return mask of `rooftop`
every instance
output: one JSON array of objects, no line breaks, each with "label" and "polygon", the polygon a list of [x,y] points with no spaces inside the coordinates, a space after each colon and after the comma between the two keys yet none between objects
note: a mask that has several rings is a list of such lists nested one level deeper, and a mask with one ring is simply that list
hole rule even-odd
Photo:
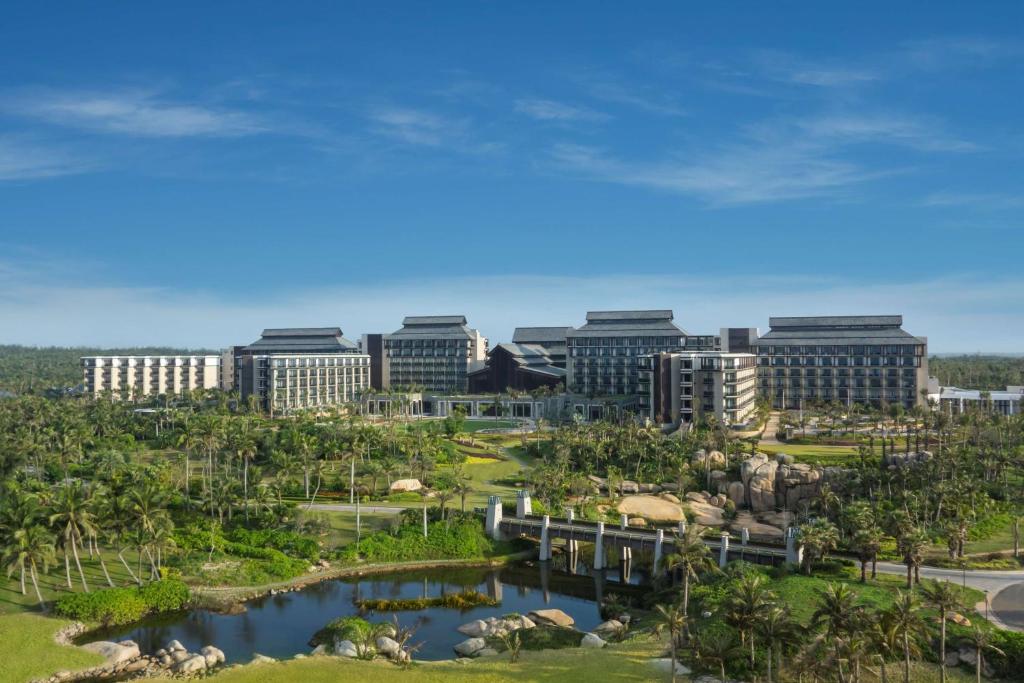
[{"label": "rooftop", "polygon": [[574,328],[568,327],[519,327],[514,330],[512,342],[525,344],[536,343],[558,343],[565,344],[566,336]]},{"label": "rooftop", "polygon": [[900,327],[903,322],[902,315],[870,315],[868,316],[815,316],[793,317],[769,317],[769,326],[773,329],[785,328],[794,329],[812,329],[825,328],[832,329],[861,328]]},{"label": "rooftop", "polygon": [[673,323],[673,314],[671,310],[635,310],[633,311],[592,311],[587,313],[587,323],[578,329],[570,329],[567,333],[567,337],[614,337],[637,336],[683,336],[687,334]]},{"label": "rooftop", "polygon": [[403,319],[403,327],[386,337],[399,337],[405,339],[470,339],[476,335],[476,331],[468,328],[465,316],[457,315],[443,315],[441,316],[408,316]]},{"label": "rooftop", "polygon": [[260,339],[245,347],[242,351],[254,353],[353,353],[358,351],[358,346],[342,336],[342,330],[338,327],[323,327],[321,328],[273,328],[264,330]]}]

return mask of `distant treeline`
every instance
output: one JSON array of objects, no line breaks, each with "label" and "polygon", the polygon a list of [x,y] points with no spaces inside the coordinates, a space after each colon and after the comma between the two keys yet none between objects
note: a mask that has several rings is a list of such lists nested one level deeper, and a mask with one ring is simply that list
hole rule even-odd
[{"label": "distant treeline", "polygon": [[73,387],[82,383],[81,356],[130,354],[135,355],[167,355],[201,353],[211,353],[206,350],[194,350],[159,347],[147,347],[108,349],[85,347],[32,347],[16,345],[0,345],[0,390],[19,394],[32,393],[39,394],[53,388]]},{"label": "distant treeline", "polygon": [[987,356],[979,355],[964,356],[932,357],[929,361],[929,374],[938,378],[941,385],[971,389],[994,390],[1004,389],[1010,385],[1024,385],[1024,357]]}]

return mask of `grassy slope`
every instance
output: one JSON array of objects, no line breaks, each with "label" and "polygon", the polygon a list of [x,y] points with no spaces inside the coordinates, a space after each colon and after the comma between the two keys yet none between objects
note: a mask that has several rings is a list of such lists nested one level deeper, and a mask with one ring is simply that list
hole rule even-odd
[{"label": "grassy slope", "polygon": [[31,614],[14,615],[0,615],[0,681],[19,683],[46,676],[61,670],[83,669],[103,663],[102,657],[87,652],[78,648],[61,646],[53,641],[54,633],[68,622]]},{"label": "grassy slope", "polygon": [[[26,581],[27,595],[21,595],[16,573],[9,580],[5,574],[0,574],[0,615],[18,612],[28,609],[36,610],[37,601],[31,583]],[[67,588],[62,555],[56,565],[49,572],[39,576],[40,587],[45,600],[52,600],[67,592]],[[88,584],[91,589],[108,587],[97,558],[89,559],[88,554],[83,554],[81,560]],[[105,550],[103,556],[112,579],[117,586],[131,585],[133,583],[129,574],[113,552]],[[82,590],[81,582],[75,566],[72,560],[71,569],[73,586],[76,591]],[[124,556],[132,567],[133,571],[137,571],[136,556],[127,551]],[[144,572],[148,572],[148,562],[144,567]]]},{"label": "grassy slope", "polygon": [[[339,548],[354,542],[356,538],[356,513],[339,511],[313,511],[311,514],[325,518],[330,525],[330,532],[324,540],[325,547],[332,549]],[[361,533],[365,536],[376,531],[387,529],[398,523],[397,515],[392,513],[362,512],[360,513]]]}]

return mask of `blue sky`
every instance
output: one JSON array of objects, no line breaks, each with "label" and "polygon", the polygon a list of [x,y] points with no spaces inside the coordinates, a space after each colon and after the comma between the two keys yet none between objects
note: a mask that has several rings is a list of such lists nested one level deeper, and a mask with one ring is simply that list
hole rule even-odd
[{"label": "blue sky", "polygon": [[929,337],[933,351],[1024,351],[1023,249],[1024,7],[1019,3],[767,3],[527,3],[244,3],[104,4],[28,3],[6,7],[0,37],[0,342],[115,345],[156,343],[215,346],[248,342],[265,326],[340,324],[348,335],[397,329],[403,315],[461,312],[494,341],[507,340],[516,324],[582,324],[586,309],[670,307],[683,329],[704,333],[726,325],[766,326],[768,315],[903,312],[909,331]]}]

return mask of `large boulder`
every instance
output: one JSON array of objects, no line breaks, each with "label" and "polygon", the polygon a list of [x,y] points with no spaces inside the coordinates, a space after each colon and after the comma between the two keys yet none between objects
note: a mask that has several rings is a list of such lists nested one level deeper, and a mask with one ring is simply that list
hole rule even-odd
[{"label": "large boulder", "polygon": [[357,648],[353,642],[349,640],[336,640],[333,646],[334,654],[341,657],[354,658],[358,657],[359,653]]},{"label": "large boulder", "polygon": [[572,627],[575,623],[573,618],[561,610],[557,609],[542,609],[530,612],[528,616],[533,621],[538,624],[549,624],[564,627]]},{"label": "large boulder", "polygon": [[223,651],[211,645],[203,647],[200,651],[200,654],[204,656],[208,669],[224,663],[226,659]]},{"label": "large boulder", "polygon": [[618,512],[633,517],[641,517],[660,522],[678,522],[684,518],[682,507],[678,504],[666,500],[658,496],[650,495],[638,495],[625,497],[620,501],[617,507]]},{"label": "large boulder", "polygon": [[401,650],[399,643],[390,637],[383,636],[376,639],[376,648],[379,653],[393,659]]},{"label": "large boulder", "polygon": [[200,654],[196,654],[176,664],[173,668],[173,672],[180,674],[192,674],[207,670],[207,665],[206,658]]},{"label": "large boulder", "polygon": [[482,638],[477,637],[468,639],[454,646],[455,652],[461,656],[466,657],[470,657],[486,647],[486,641]]},{"label": "large boulder", "polygon": [[96,641],[82,646],[83,649],[103,656],[107,665],[118,665],[140,656],[140,651],[138,645],[133,641],[123,641],[119,643],[108,641]]},{"label": "large boulder", "polygon": [[478,619],[458,627],[457,631],[462,634],[471,637],[480,637],[488,634],[490,629],[488,623],[480,619]]},{"label": "large boulder", "polygon": [[172,640],[166,645],[166,650],[170,653],[177,651],[185,651],[186,648],[177,640]]},{"label": "large boulder", "polygon": [[715,450],[708,452],[702,449],[695,452],[690,460],[695,469],[720,468],[726,467],[726,459],[724,454]]},{"label": "large boulder", "polygon": [[401,479],[393,482],[390,487],[390,492],[415,492],[423,489],[422,483],[417,479]]},{"label": "large boulder", "polygon": [[691,501],[687,503],[688,508],[694,517],[694,522],[702,526],[715,527],[719,527],[724,524],[723,509],[706,502]]},{"label": "large boulder", "polygon": [[615,633],[619,631],[623,628],[623,623],[615,619],[610,619],[600,624],[592,630],[595,632],[600,633]]},{"label": "large boulder", "polygon": [[659,497],[662,499],[674,504],[678,505],[682,504],[680,500],[676,495],[666,492],[662,492]]},{"label": "large boulder", "polygon": [[[818,496],[821,484],[826,477],[826,472],[822,468],[802,463],[783,465],[778,468],[776,479],[776,506],[789,510],[797,510],[801,502],[805,500],[812,500]],[[830,475],[838,478],[839,472]]]},{"label": "large boulder", "polygon": [[752,539],[755,540],[778,541],[784,537],[783,529],[772,525],[757,522],[753,516],[748,512],[740,512],[735,519],[729,526],[731,530],[739,534],[743,528],[747,529]]},{"label": "large boulder", "polygon": [[599,649],[605,647],[606,644],[604,640],[594,633],[585,633],[579,647],[590,649]]},{"label": "large boulder", "polygon": [[628,480],[622,480],[619,485],[619,492],[624,495],[629,494],[636,494],[640,492],[639,484],[636,482]]},{"label": "large boulder", "polygon": [[740,506],[745,505],[745,485],[740,481],[733,481],[728,484],[726,493],[728,497],[735,505]]},{"label": "large boulder", "polygon": [[762,453],[757,453],[741,463],[741,479],[744,486],[749,506],[754,512],[761,512],[774,509],[776,503],[775,496],[775,485],[778,463]]}]

